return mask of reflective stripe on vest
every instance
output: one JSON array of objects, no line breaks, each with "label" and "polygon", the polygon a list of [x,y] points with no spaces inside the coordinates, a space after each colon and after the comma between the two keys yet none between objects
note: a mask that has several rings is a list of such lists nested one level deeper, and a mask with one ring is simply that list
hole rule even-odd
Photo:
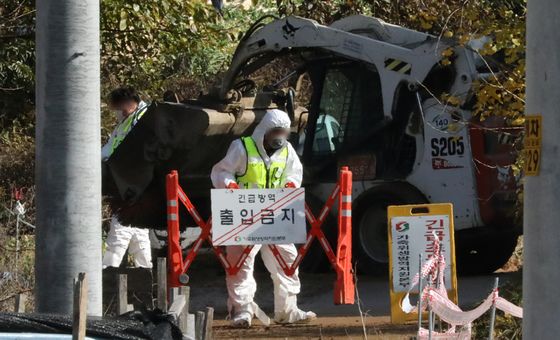
[{"label": "reflective stripe on vest", "polygon": [[280,152],[280,160],[272,161],[268,169],[259,152],[256,144],[252,137],[243,137],[241,138],[247,154],[247,164],[245,174],[236,178],[238,185],[242,188],[279,188],[281,185],[282,179],[286,165],[288,154],[288,149],[285,145]]},{"label": "reflective stripe on vest", "polygon": [[130,115],[118,125],[114,132],[114,138],[112,139],[111,150],[111,155],[115,150],[125,138],[132,128],[137,123],[147,110],[148,106],[145,102],[140,102],[137,110]]}]

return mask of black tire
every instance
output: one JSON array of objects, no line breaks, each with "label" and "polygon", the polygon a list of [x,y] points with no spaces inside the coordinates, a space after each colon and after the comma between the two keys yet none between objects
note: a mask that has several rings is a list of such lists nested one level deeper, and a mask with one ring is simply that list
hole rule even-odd
[{"label": "black tire", "polygon": [[362,194],[355,203],[353,209],[354,220],[353,221],[353,258],[355,262],[359,273],[367,275],[388,275],[388,262],[389,258],[388,251],[387,207],[391,205],[416,204],[423,204],[428,202],[422,193],[410,184],[402,182],[396,183],[388,183],[371,189],[367,192]]},{"label": "black tire", "polygon": [[353,242],[353,258],[359,273],[367,275],[385,275],[388,273],[387,232],[387,215],[386,211],[387,205],[382,202],[376,201],[371,206],[358,213],[353,225],[354,229]]},{"label": "black tire", "polygon": [[455,234],[457,268],[459,275],[475,275],[490,274],[504,266],[507,262],[516,248],[518,236],[516,233],[505,231],[503,232],[495,231],[489,227],[481,227],[458,231]]}]

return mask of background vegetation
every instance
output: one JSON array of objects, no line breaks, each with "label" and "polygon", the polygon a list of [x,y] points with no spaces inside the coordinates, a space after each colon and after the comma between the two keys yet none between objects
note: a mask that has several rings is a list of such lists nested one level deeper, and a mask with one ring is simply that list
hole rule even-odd
[{"label": "background vegetation", "polygon": [[[525,0],[332,0],[254,0],[245,8],[235,2],[226,2],[222,17],[207,1],[161,0],[101,0],[102,78],[102,95],[121,84],[134,85],[146,98],[159,98],[165,89],[173,89],[183,98],[195,96],[215,80],[217,75],[226,68],[232,53],[243,32],[258,18],[266,13],[280,16],[293,14],[311,18],[325,24],[351,14],[363,14],[379,17],[387,22],[430,33],[443,38],[455,38],[458,45],[483,36],[489,38],[480,52],[491,64],[499,63],[501,71],[475,85],[478,96],[476,112],[482,119],[493,114],[503,116],[513,125],[523,125],[524,94]],[[35,2],[31,0],[3,0],[0,4],[0,242],[0,272],[13,272],[15,263],[1,259],[13,258],[14,217],[8,212],[14,203],[11,191],[15,188],[25,188],[23,201],[29,209],[26,219],[33,224],[34,160],[34,64]],[[22,262],[27,255],[31,264],[22,266],[27,272],[16,280],[3,280],[0,274],[0,302],[15,291],[28,289],[33,286],[32,273],[32,246],[23,249]],[[102,136],[106,137],[114,121],[109,113],[103,112]],[[463,105],[451,93],[438,98],[452,105]],[[452,62],[452,51],[446,51],[444,63]],[[28,234],[32,245],[32,230],[28,228],[23,231]]]}]

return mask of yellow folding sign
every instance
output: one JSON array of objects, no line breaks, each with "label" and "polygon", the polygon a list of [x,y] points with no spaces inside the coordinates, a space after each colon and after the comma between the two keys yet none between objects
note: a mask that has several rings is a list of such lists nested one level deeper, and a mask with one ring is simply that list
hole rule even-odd
[{"label": "yellow folding sign", "polygon": [[[441,250],[446,262],[446,268],[444,272],[444,280],[450,300],[457,304],[458,300],[457,292],[456,268],[454,238],[453,211],[452,204],[446,203],[444,204],[432,204],[393,206],[388,206],[388,235],[391,318],[391,323],[404,323],[408,321],[417,320],[418,316],[414,313],[406,314],[400,308],[401,301],[410,288],[414,276],[419,270],[419,254],[421,254],[424,262],[433,255],[433,245],[434,233],[440,240]],[[418,286],[411,293],[418,294]]]}]

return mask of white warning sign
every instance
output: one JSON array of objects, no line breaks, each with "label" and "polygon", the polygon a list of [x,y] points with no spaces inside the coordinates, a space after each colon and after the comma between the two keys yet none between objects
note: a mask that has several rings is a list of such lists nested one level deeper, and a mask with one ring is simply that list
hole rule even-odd
[{"label": "white warning sign", "polygon": [[[423,254],[423,259],[425,260],[438,255],[434,253],[434,237],[438,238],[440,242],[442,255],[443,255],[447,264],[452,264],[450,250],[451,246],[449,215],[427,215],[425,216],[398,216],[391,219],[393,283],[393,290],[396,292],[405,292],[409,289],[413,277],[418,271],[418,254]],[[448,265],[445,270],[444,277],[451,278],[450,267],[452,266]],[[446,288],[452,289],[450,280],[445,280]]]},{"label": "white warning sign", "polygon": [[304,243],[306,239],[305,200],[305,193],[303,188],[284,188],[282,189],[212,189],[211,194],[212,220],[212,241],[215,246],[232,245],[275,244]]}]

